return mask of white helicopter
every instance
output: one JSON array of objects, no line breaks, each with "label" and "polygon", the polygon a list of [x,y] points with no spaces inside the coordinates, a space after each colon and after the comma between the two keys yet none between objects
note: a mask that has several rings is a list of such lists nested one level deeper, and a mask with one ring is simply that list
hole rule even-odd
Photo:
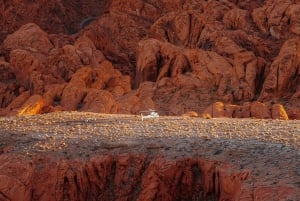
[{"label": "white helicopter", "polygon": [[[145,119],[155,118],[159,118],[159,114],[157,113],[158,112],[152,109],[147,110],[149,111],[140,111],[140,113],[142,121]],[[145,113],[148,113],[148,115],[145,115]]]}]

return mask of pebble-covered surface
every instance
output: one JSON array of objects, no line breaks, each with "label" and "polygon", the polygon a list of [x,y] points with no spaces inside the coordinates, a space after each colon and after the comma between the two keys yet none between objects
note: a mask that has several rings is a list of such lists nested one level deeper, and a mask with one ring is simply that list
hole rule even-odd
[{"label": "pebble-covered surface", "polygon": [[[188,117],[162,116],[157,118],[141,120],[140,116],[130,115],[119,115],[73,112],[59,112],[50,114],[27,116],[22,116],[4,117],[0,118],[0,131],[2,136],[11,137],[22,137],[32,139],[36,144],[32,147],[22,147],[32,149],[32,151],[61,149],[69,144],[86,141],[97,144],[97,141],[108,141],[112,143],[125,143],[124,139],[141,141],[145,140],[161,138],[194,139],[203,139],[206,141],[214,140],[219,141],[226,141],[233,146],[237,141],[240,145],[268,143],[283,148],[287,148],[300,150],[300,120],[291,120],[287,121],[277,120],[245,119],[218,118],[212,119],[194,118]],[[49,144],[49,146],[42,146],[43,142]],[[18,147],[17,150],[23,149]],[[2,144],[6,142],[2,140]]]},{"label": "pebble-covered surface", "polygon": [[209,119],[186,117],[163,116],[153,119],[141,120],[140,116],[128,115],[116,115],[73,112],[60,112],[48,114],[29,116],[0,117],[0,153],[9,152],[19,154],[30,157],[36,153],[47,154],[53,154],[59,157],[65,157],[69,159],[79,157],[88,157],[95,154],[104,153],[140,152],[155,155],[159,154],[173,158],[190,156],[202,157],[211,160],[217,160],[229,162],[240,169],[249,169],[251,173],[251,179],[247,181],[249,185],[254,185],[257,181],[261,185],[272,186],[284,183],[299,189],[300,195],[300,121],[294,120],[285,121],[277,120],[243,119],[229,119],[225,118]]}]

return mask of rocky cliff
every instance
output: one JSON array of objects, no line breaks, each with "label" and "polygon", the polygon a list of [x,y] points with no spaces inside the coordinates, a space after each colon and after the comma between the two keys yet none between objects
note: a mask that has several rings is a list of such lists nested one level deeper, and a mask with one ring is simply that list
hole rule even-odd
[{"label": "rocky cliff", "polygon": [[230,112],[223,111],[216,116],[293,119],[300,119],[300,45],[299,41],[300,29],[300,2],[294,0],[240,1],[226,0],[218,1],[214,0],[162,1],[122,0],[100,1],[22,1],[3,1],[1,7],[1,27],[0,92],[1,115],[16,114],[45,113],[60,110],[73,110],[112,113],[137,113],[142,110],[151,108],[159,111],[163,114],[178,115],[191,111],[199,113],[209,112],[213,117],[211,108],[218,102],[231,107]]},{"label": "rocky cliff", "polygon": [[[45,158],[45,156],[36,156],[37,160],[23,160],[18,157],[14,158],[10,155],[2,155],[0,159],[3,163],[0,167],[0,171],[5,174],[0,176],[0,199],[4,201],[9,200],[22,200],[26,201],[33,200],[41,200],[45,201],[58,200],[110,200],[127,201],[134,200],[141,201],[202,200],[238,200],[241,190],[243,181],[247,178],[248,173],[235,171],[230,166],[214,161],[207,161],[200,158],[186,158],[175,160],[159,157],[151,160],[147,160],[147,155],[139,154],[122,154],[120,155],[101,155],[95,156],[87,160],[78,159],[74,160],[60,160],[56,161],[51,158]],[[10,161],[8,164],[3,161]]]}]

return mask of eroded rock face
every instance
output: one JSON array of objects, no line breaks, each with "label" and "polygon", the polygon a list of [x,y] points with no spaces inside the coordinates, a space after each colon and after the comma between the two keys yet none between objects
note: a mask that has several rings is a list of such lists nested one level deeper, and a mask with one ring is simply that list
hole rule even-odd
[{"label": "eroded rock face", "polygon": [[248,172],[234,172],[231,167],[225,164],[220,164],[216,161],[209,161],[198,158],[189,159],[185,158],[177,160],[160,157],[152,159],[148,159],[147,155],[139,154],[103,155],[93,157],[87,160],[66,160],[54,161],[50,158],[39,158],[37,155],[35,160],[21,160],[17,157],[13,158],[3,154],[0,158],[2,162],[0,168],[1,175],[0,185],[1,199],[6,200],[67,200],[139,200],[144,201],[159,200],[163,201],[176,199],[183,200],[196,200],[201,199],[222,200],[238,200],[240,195],[242,186],[244,181],[248,176]]},{"label": "eroded rock face", "polygon": [[290,39],[285,42],[282,47],[278,56],[272,64],[270,68],[270,71],[265,80],[261,94],[259,100],[269,100],[273,98],[279,98],[288,95],[288,92],[292,93],[297,92],[297,88],[299,88],[299,80],[300,70],[299,66],[300,62],[300,50],[299,52],[300,44],[299,39]]},{"label": "eroded rock face", "polygon": [[248,118],[267,119],[271,119],[269,118],[276,119],[287,120],[289,119],[287,113],[284,108],[281,104],[266,104],[256,101],[251,103],[247,102],[242,105],[225,104],[222,102],[217,102],[211,105],[204,110],[203,114],[208,114],[212,117],[216,117],[216,118],[220,117],[239,118]]},{"label": "eroded rock face", "polygon": [[27,1],[14,0],[2,2],[0,7],[1,11],[0,18],[2,19],[0,23],[0,29],[2,30],[0,34],[0,42],[9,34],[17,30],[21,26],[29,22],[32,22],[39,25],[43,29],[50,33],[61,33],[72,34],[78,32],[80,29],[81,22],[88,18],[93,16],[96,17],[100,15],[106,10],[110,2],[109,0],[101,1],[92,0],[86,1],[61,1],[57,0],[43,1]]},{"label": "eroded rock face", "polygon": [[20,29],[15,32],[7,37],[4,41],[3,44],[3,48],[7,50],[7,51],[16,49],[25,48],[31,48],[36,51],[43,53],[47,53],[53,46],[50,41],[47,33],[43,31],[40,27],[33,23],[29,23],[20,27]]},{"label": "eroded rock face", "polygon": [[[254,9],[253,14],[253,18],[255,22],[262,32],[270,34],[273,38],[287,38],[291,35],[300,35],[299,28],[299,14],[298,16],[299,8],[299,2],[291,1],[273,0],[269,0],[265,2],[264,6]],[[277,5],[274,7],[271,5]]]},{"label": "eroded rock face", "polygon": [[[31,5],[31,15],[20,12],[25,21],[21,20],[10,21],[11,28],[7,27],[8,32],[3,32],[6,37],[1,47],[1,63],[0,101],[3,115],[19,109],[13,107],[13,100],[28,91],[30,96],[39,95],[45,97],[45,105],[41,112],[49,112],[59,110],[80,110],[117,113],[139,113],[140,110],[154,108],[165,114],[179,115],[194,111],[200,114],[213,103],[220,101],[227,105],[242,105],[258,101],[266,105],[281,104],[292,119],[299,118],[299,33],[299,2],[270,0],[266,1],[192,1],[145,1],[135,0],[125,1],[114,0],[102,2],[96,5],[94,1],[86,2],[50,2],[39,12],[40,5],[36,2],[18,4],[14,1],[6,2],[2,13],[8,16],[17,8],[22,11]],[[252,117],[247,113],[253,113],[255,117],[273,118],[272,111],[264,115],[254,114],[256,110],[246,106],[241,115],[228,115],[240,117]],[[86,17],[78,34],[66,35],[71,29],[78,30],[75,24],[82,16]],[[78,80],[84,69],[90,69],[88,76],[89,84]],[[65,17],[56,21],[56,26],[44,23],[47,11],[49,19],[58,19],[61,13]],[[31,19],[37,15],[41,15],[36,21]],[[55,92],[50,92],[51,86],[55,86]],[[56,15],[49,11],[57,9]],[[55,26],[58,31],[51,31]],[[78,12],[77,17],[71,17]]]}]

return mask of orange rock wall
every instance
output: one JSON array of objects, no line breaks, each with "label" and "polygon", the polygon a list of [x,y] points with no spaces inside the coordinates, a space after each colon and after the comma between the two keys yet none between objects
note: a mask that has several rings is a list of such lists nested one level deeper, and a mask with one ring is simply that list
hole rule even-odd
[{"label": "orange rock wall", "polygon": [[[98,2],[94,1],[48,1],[43,3],[36,1],[26,2],[6,1],[2,6],[1,42],[0,63],[0,115],[17,114],[26,106],[26,97],[38,95],[45,99],[42,109],[33,110],[39,113],[61,110],[73,110],[112,113],[135,113],[147,109],[156,109],[162,114],[179,115],[192,111],[203,113],[207,107],[216,102],[221,102],[231,105],[239,105],[245,109],[244,115],[228,115],[237,117],[246,116],[261,118],[274,118],[276,112],[265,115],[246,115],[246,113],[253,113],[261,107],[255,109],[257,100],[269,108],[280,103],[290,119],[300,119],[300,70],[299,66],[300,58],[299,48],[300,20],[298,14],[300,7],[299,1],[279,1],[275,0],[261,1],[197,1],[193,0],[183,1],[147,1],[135,0],[125,1],[115,0]],[[248,102],[253,107],[244,107]]]},{"label": "orange rock wall", "polygon": [[239,200],[242,190],[244,180],[247,179],[248,173],[236,171],[226,164],[223,164],[216,161],[209,161],[197,158],[168,159],[161,157],[149,159],[147,155],[137,154],[105,155],[95,156],[85,160],[56,160],[52,158],[37,157],[31,160],[18,158],[10,155],[2,154],[0,158],[1,163],[0,168],[0,200],[50,200],[138,200],[142,201],[191,200]]},{"label": "orange rock wall", "polygon": [[281,104],[276,104],[270,105],[261,103],[256,101],[257,102],[248,103],[242,104],[244,105],[239,105],[225,104],[221,102],[217,102],[211,105],[204,110],[203,115],[208,114],[212,117],[216,117],[216,118],[220,117],[239,118],[247,118],[268,119],[276,119],[287,120],[289,119],[287,114],[285,110]]}]

